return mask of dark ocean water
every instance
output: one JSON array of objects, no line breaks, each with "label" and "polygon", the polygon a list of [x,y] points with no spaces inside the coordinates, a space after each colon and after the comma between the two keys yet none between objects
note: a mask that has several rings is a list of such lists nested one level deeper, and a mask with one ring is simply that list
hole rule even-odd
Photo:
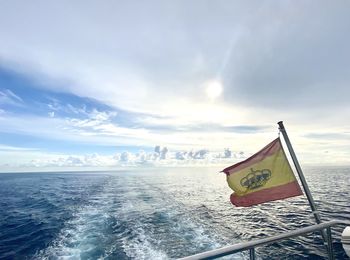
[{"label": "dark ocean water", "polygon": [[[309,225],[314,223],[306,198],[302,196],[246,208],[234,208],[229,201],[230,190],[227,186],[224,175],[217,172],[222,168],[168,168],[164,169],[130,170],[113,172],[77,173],[32,173],[0,174],[0,259],[165,259],[181,257],[235,243],[250,240],[280,233]],[[305,168],[305,174],[323,220],[339,219],[350,220],[350,168],[340,167],[338,168]],[[326,255],[326,251],[318,234],[310,235],[286,241],[257,249],[258,259],[323,259]],[[342,227],[333,229],[333,239],[337,259],[347,259],[339,241]],[[246,253],[232,255],[229,259],[243,259],[247,257]]]}]

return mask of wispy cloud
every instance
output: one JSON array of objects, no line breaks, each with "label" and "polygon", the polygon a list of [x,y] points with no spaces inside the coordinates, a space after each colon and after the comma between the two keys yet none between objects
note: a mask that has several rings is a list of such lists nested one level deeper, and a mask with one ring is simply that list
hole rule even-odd
[{"label": "wispy cloud", "polygon": [[0,90],[0,105],[5,105],[3,104],[10,105],[19,106],[23,106],[23,102],[22,98],[21,98],[10,90],[11,89],[3,89],[5,90]]},{"label": "wispy cloud", "polygon": [[35,151],[39,150],[35,148],[17,147],[15,146],[1,145],[0,143],[0,151]]},{"label": "wispy cloud", "polygon": [[323,132],[323,131],[316,133],[310,133],[304,136],[307,138],[322,140],[343,140],[345,141],[350,139],[350,133],[342,133],[340,130],[333,132]]}]

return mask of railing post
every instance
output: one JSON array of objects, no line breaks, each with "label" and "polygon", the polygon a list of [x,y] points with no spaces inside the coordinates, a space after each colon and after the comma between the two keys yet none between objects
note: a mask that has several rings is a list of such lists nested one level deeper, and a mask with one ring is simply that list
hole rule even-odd
[{"label": "railing post", "polygon": [[250,258],[248,259],[253,260],[255,260],[255,248],[254,247],[249,249]]},{"label": "railing post", "polygon": [[327,233],[326,231],[327,235],[327,245],[328,253],[328,257],[330,260],[334,260],[335,259],[334,256],[333,246],[331,232],[331,227],[327,227]]}]

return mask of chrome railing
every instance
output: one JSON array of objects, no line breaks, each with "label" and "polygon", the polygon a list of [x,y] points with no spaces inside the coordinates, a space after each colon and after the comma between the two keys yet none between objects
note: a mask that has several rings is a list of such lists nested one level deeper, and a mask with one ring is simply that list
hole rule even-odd
[{"label": "chrome railing", "polygon": [[326,222],[302,228],[285,233],[261,239],[245,242],[240,243],[233,245],[220,248],[193,255],[186,257],[180,259],[183,260],[206,259],[213,259],[225,256],[244,251],[249,250],[249,255],[251,260],[255,260],[255,248],[259,246],[270,244],[275,242],[311,233],[318,231],[326,230],[326,242],[328,254],[329,259],[334,259],[333,244],[332,242],[331,229],[332,226],[343,225],[349,225],[350,227],[350,222],[344,221],[333,220],[333,221]]}]

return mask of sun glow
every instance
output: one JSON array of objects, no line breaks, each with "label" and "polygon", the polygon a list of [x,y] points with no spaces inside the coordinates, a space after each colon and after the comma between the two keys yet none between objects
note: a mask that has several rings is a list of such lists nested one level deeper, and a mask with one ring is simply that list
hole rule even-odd
[{"label": "sun glow", "polygon": [[208,82],[206,85],[206,93],[209,98],[213,100],[214,99],[218,98],[222,93],[223,89],[221,82],[216,80],[215,80]]}]

